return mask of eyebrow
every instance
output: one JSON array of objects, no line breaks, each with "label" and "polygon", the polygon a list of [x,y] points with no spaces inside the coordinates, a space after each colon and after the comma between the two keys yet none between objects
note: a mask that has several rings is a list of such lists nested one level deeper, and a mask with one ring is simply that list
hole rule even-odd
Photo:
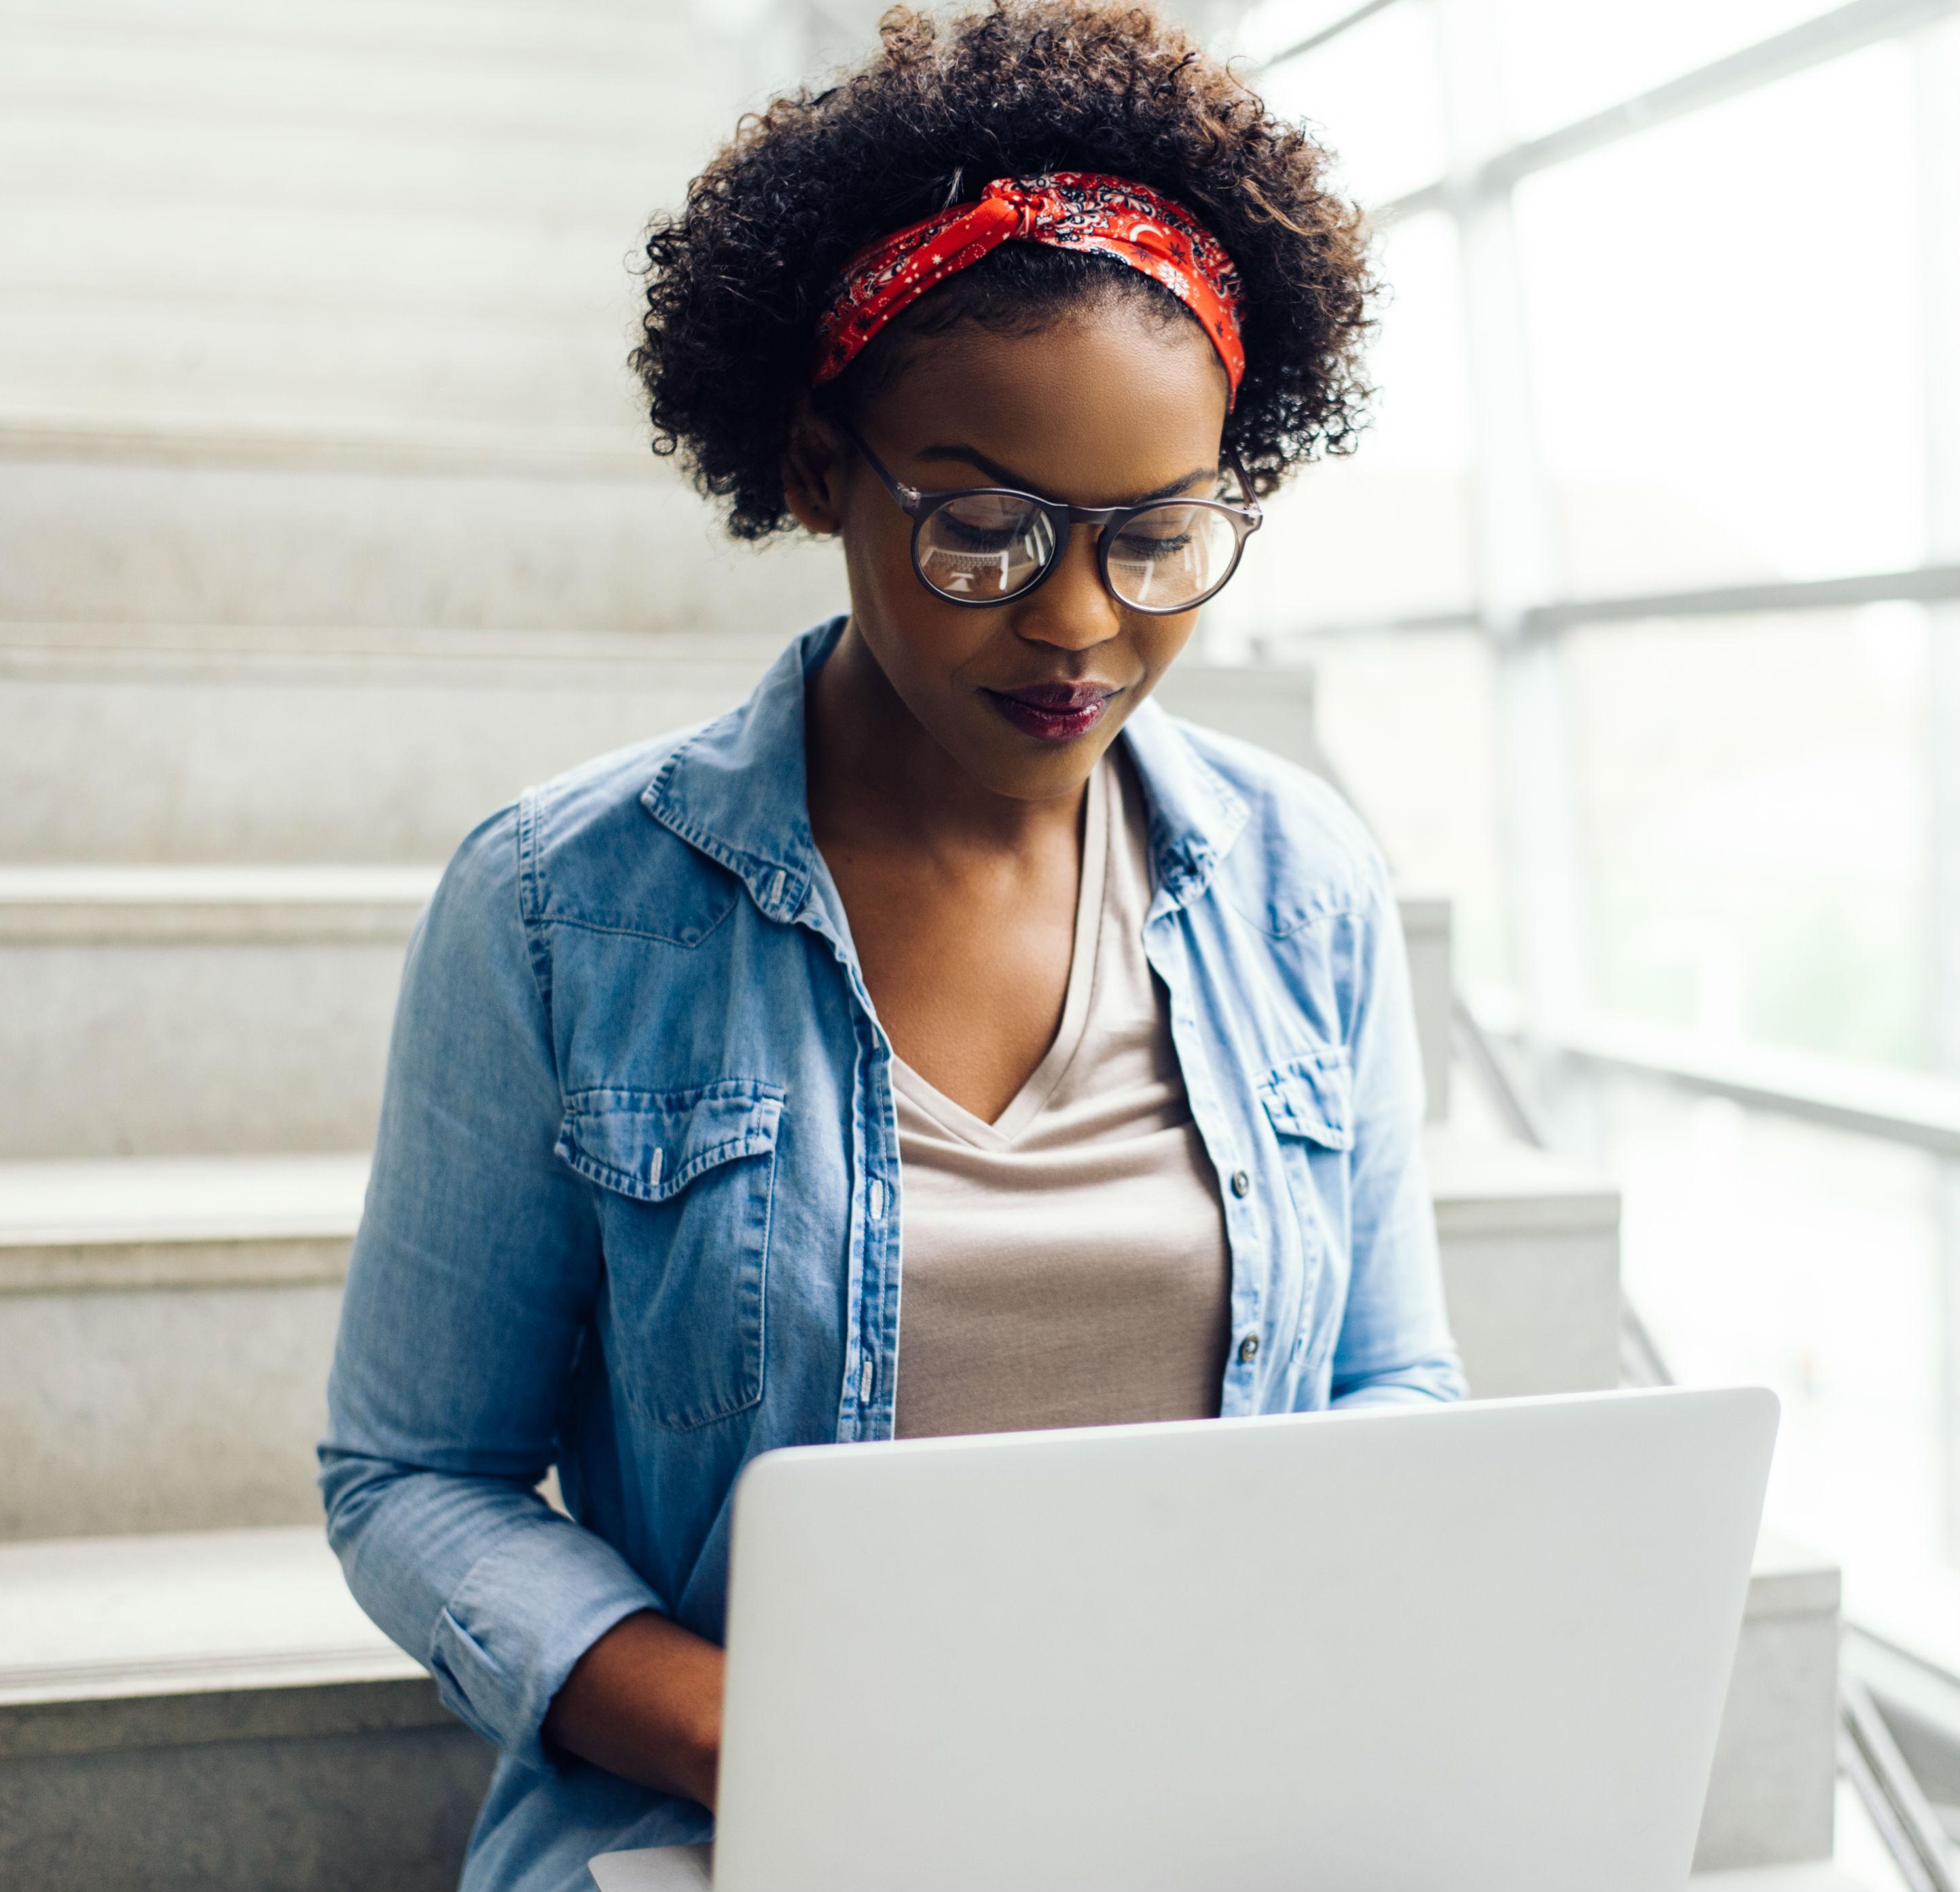
[{"label": "eyebrow", "polygon": [[[968,444],[959,444],[929,446],[918,450],[915,457],[922,460],[955,460],[975,467],[996,484],[1045,498],[1052,498],[1034,483],[996,462]],[[1151,491],[1116,502],[1112,510],[1178,496],[1198,481],[1218,479],[1220,469],[1214,466],[1199,469]]]}]

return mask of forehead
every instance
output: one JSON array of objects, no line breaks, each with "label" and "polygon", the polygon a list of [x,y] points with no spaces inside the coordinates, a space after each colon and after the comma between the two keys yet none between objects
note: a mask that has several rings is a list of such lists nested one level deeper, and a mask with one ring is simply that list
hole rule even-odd
[{"label": "forehead", "polygon": [[[1004,333],[969,323],[938,335],[903,338],[901,360],[867,405],[865,418],[904,453],[954,444],[972,448],[1054,494],[1087,505],[1113,504],[1216,465],[1229,393],[1225,372],[1209,340],[1194,322],[1166,322],[1147,310],[1122,306],[1072,313],[1024,333]],[[946,474],[934,484],[963,484],[966,477],[952,462],[941,462]]]}]

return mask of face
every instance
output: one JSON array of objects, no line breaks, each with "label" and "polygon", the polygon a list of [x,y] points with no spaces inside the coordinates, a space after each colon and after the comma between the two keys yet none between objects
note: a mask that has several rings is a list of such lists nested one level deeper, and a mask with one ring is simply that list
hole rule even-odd
[{"label": "face", "polygon": [[[842,437],[815,421],[788,469],[790,505],[807,526],[842,534],[853,614],[847,637],[859,639],[917,728],[985,788],[1022,800],[1072,793],[1191,638],[1198,612],[1156,616],[1128,609],[1103,589],[1097,569],[1097,529],[1075,525],[1057,565],[1037,590],[995,607],[963,608],[927,590],[911,563],[912,522]],[[924,491],[1001,485],[1090,507],[1117,507],[1152,497],[1214,496],[1228,389],[1222,366],[1201,329],[1121,304],[1072,316],[1029,335],[1006,335],[965,325],[937,338],[890,337],[904,355],[855,421],[867,443],[899,479]]]}]

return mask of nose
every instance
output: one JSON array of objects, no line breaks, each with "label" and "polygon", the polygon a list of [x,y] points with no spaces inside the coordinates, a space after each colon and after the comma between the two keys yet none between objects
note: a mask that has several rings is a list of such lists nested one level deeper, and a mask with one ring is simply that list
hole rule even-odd
[{"label": "nose", "polygon": [[1098,561],[1099,529],[1074,526],[1055,566],[1040,586],[1017,607],[1015,630],[1023,639],[1071,651],[1087,650],[1120,634],[1121,608],[1102,583]]}]

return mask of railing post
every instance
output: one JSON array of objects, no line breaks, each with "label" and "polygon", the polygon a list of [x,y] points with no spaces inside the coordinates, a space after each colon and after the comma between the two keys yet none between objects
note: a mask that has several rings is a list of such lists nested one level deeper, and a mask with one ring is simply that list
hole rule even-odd
[{"label": "railing post", "polygon": [[[1920,244],[1927,562],[1960,559],[1960,24],[1947,20],[1914,37]],[[1938,1065],[1946,1075],[1960,1076],[1960,602],[1929,605],[1927,743],[1931,800],[1930,884],[1933,1029]],[[1960,1160],[1943,1160],[1936,1182],[1941,1283],[1939,1378],[1943,1537],[1946,1558],[1960,1562]]]},{"label": "railing post", "polygon": [[1589,1083],[1553,1048],[1561,1029],[1589,1012],[1582,857],[1567,722],[1563,654],[1557,638],[1532,633],[1529,613],[1557,599],[1561,591],[1557,517],[1538,441],[1526,313],[1511,189],[1479,174],[1486,161],[1508,145],[1497,64],[1498,41],[1488,0],[1439,0],[1450,169],[1443,192],[1459,233],[1468,370],[1474,420],[1474,513],[1481,621],[1495,653],[1503,828],[1511,943],[1526,1003],[1526,1034],[1552,1108],[1551,1128],[1561,1141],[1587,1148],[1594,1140]]}]

